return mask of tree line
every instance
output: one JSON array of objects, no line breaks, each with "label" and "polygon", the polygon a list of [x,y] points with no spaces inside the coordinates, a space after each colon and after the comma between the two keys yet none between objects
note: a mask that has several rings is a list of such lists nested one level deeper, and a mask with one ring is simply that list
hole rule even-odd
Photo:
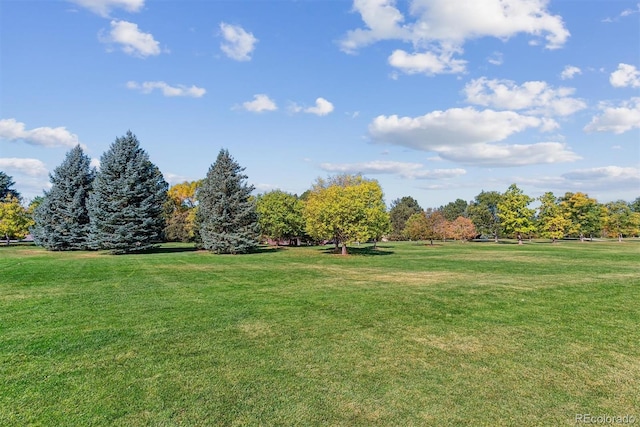
[{"label": "tree line", "polygon": [[152,163],[136,137],[130,131],[115,141],[101,157],[99,171],[91,167],[89,158],[79,145],[70,150],[62,163],[50,174],[51,188],[24,208],[11,176],[0,171],[0,234],[7,240],[24,238],[30,231],[36,244],[50,250],[108,250],[116,254],[149,250],[162,241],[192,242],[198,247],[216,253],[244,253],[252,251],[262,242],[276,244],[334,243],[336,251],[346,254],[348,244],[386,239],[428,241],[453,239],[463,241],[481,237],[497,239],[507,237],[520,240],[542,237],[554,240],[569,237],[584,239],[599,236],[623,238],[640,234],[640,197],[630,203],[619,201],[603,204],[583,193],[566,193],[559,198],[549,191],[538,198],[539,206],[535,209],[529,207],[535,200],[513,184],[504,192],[483,191],[470,202],[459,199],[440,207],[424,209],[410,196],[394,200],[387,210],[379,182],[359,175],[339,175],[324,179],[320,178],[301,196],[276,190],[253,197],[254,187],[248,184],[244,170],[225,149],[221,150],[204,179],[169,186],[157,166]]}]

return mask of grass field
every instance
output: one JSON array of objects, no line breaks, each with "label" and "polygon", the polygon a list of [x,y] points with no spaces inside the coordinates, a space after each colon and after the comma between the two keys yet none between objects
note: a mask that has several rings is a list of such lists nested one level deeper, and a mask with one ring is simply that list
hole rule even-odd
[{"label": "grass field", "polygon": [[362,249],[345,258],[321,248],[267,249],[245,256],[216,256],[179,245],[167,245],[151,254],[116,256],[99,253],[51,253],[32,246],[0,247],[0,426],[182,425],[421,426],[425,425],[530,426],[575,425],[576,414],[635,416],[640,424],[640,241],[545,244],[446,243],[432,247],[406,243],[385,243],[377,251]]}]

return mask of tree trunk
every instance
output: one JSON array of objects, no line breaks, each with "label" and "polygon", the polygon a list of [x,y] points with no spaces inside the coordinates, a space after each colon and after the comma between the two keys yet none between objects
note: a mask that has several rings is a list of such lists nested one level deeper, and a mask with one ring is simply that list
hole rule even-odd
[{"label": "tree trunk", "polygon": [[623,236],[622,234],[618,234],[618,242],[622,242],[623,240]]},{"label": "tree trunk", "polygon": [[337,238],[334,238],[335,250],[336,254],[339,250],[339,243]]},{"label": "tree trunk", "polygon": [[433,246],[433,240],[431,237],[430,242],[430,246]]},{"label": "tree trunk", "polygon": [[494,241],[495,243],[499,243],[498,236],[498,235],[496,232],[494,235]]},{"label": "tree trunk", "polygon": [[342,245],[341,255],[347,255],[347,247],[346,242],[343,242]]}]

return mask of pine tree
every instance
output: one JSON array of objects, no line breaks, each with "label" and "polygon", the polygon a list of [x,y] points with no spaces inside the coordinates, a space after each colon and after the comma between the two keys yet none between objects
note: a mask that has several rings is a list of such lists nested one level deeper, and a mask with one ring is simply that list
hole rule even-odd
[{"label": "pine tree", "polygon": [[240,166],[230,155],[227,149],[222,149],[218,155],[216,162],[211,166],[206,177],[197,193],[198,201],[197,221],[202,244],[204,248],[215,253],[246,253],[257,246],[258,227],[257,216],[254,202],[249,198],[254,187],[246,184],[247,176],[242,173],[245,169]]},{"label": "pine tree", "polygon": [[21,196],[19,192],[12,188],[15,183],[12,178],[12,177],[8,175],[4,172],[0,170],[0,200],[4,200],[8,196],[12,196],[21,201]]},{"label": "pine tree", "polygon": [[87,208],[87,201],[95,175],[95,171],[90,165],[90,158],[84,154],[82,148],[78,145],[67,153],[65,160],[54,171],[50,178],[52,185],[51,189],[45,193],[45,198],[34,212],[35,225],[32,231],[36,244],[44,247],[49,250],[85,250],[89,248],[87,242],[89,231],[89,214]]},{"label": "pine tree", "polygon": [[166,201],[168,186],[158,168],[149,160],[149,156],[141,147],[135,135],[128,131],[126,135],[117,139],[101,157],[101,165],[95,180],[88,204],[91,223],[90,243],[93,248],[111,250],[112,253],[126,253],[146,250],[151,248],[160,240],[164,225],[163,206]]}]

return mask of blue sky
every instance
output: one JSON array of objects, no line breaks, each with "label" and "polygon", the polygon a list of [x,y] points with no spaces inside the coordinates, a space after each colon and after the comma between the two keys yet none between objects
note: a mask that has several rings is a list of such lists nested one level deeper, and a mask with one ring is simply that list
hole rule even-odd
[{"label": "blue sky", "polygon": [[168,1],[136,0],[1,1],[0,9],[0,169],[13,177],[17,188],[28,200],[48,188],[48,175],[79,142],[96,163],[115,138],[131,130],[171,184],[203,178],[221,148],[227,148],[260,192],[277,188],[301,195],[319,176],[360,172],[381,182],[387,203],[409,194],[424,207],[436,207],[459,198],[470,200],[482,190],[504,191],[514,181],[529,195],[583,191],[603,202],[640,197],[640,5],[639,1],[449,0]]}]

